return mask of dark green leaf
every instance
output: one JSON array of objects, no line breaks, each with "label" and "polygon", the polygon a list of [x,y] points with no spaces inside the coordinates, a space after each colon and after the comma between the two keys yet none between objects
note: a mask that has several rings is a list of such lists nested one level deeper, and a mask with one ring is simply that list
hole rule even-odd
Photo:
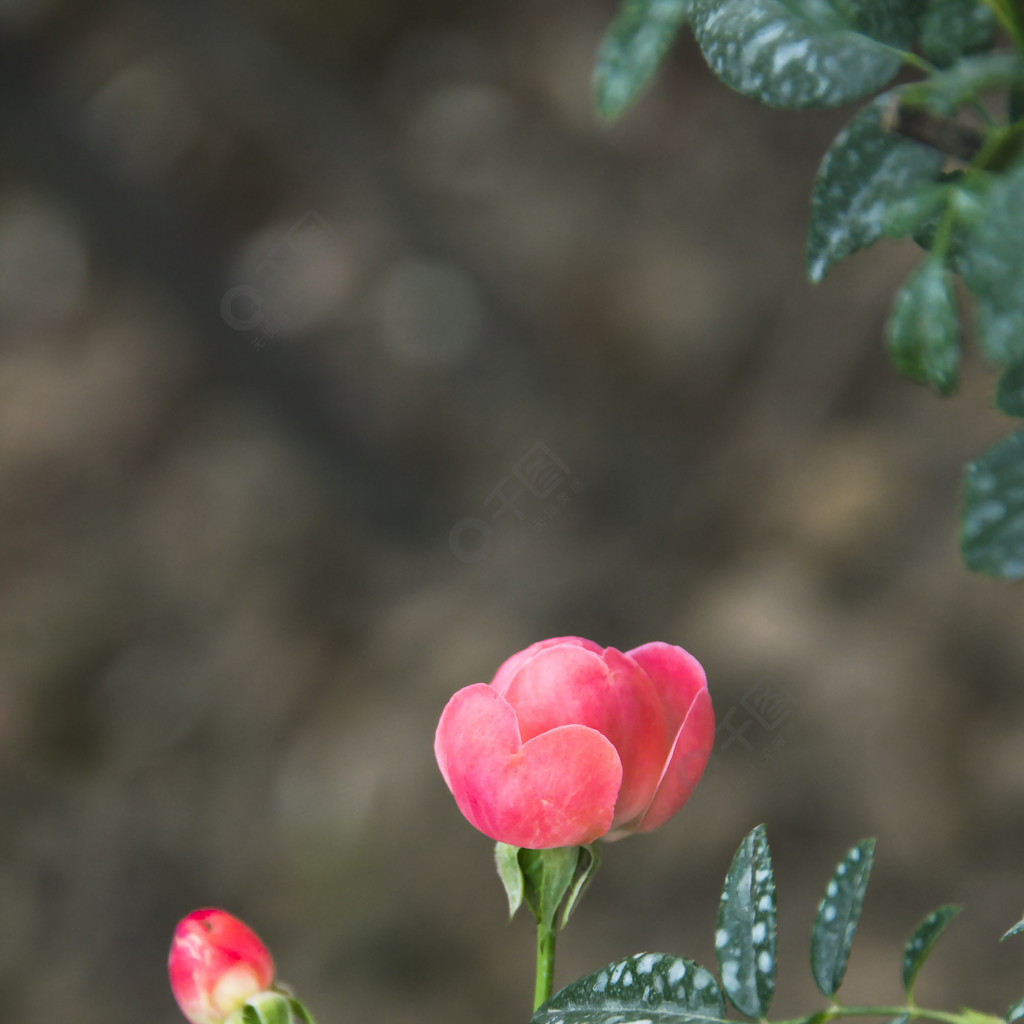
[{"label": "dark green leaf", "polygon": [[891,206],[934,186],[945,159],[937,150],[883,130],[881,116],[884,108],[897,93],[891,92],[882,95],[858,113],[839,135],[826,154],[817,176],[812,196],[807,252],[808,273],[812,281],[820,281],[828,270],[846,256],[873,243],[886,234],[886,215]]},{"label": "dark green leaf", "polygon": [[811,940],[811,964],[813,976],[820,990],[828,997],[832,997],[841,985],[845,972],[851,945],[856,931],[873,862],[875,839],[866,839],[851,848],[837,867],[818,909]]},{"label": "dark green leaf", "polygon": [[594,78],[595,97],[598,111],[605,118],[616,118],[636,100],[661,63],[670,46],[685,22],[691,6],[691,0],[624,0],[617,15],[599,47]]},{"label": "dark green leaf", "polygon": [[1000,942],[1007,938],[1022,934],[1024,934],[1024,920],[1021,920],[1011,928],[1001,937]]},{"label": "dark green leaf", "polygon": [[650,953],[635,955],[614,963],[572,983],[539,1008],[532,1018],[531,1024],[628,1024],[644,1022],[651,1024],[718,1024],[726,1018],[724,1000],[716,982],[708,971],[691,961],[665,954]]},{"label": "dark green leaf", "polygon": [[964,506],[961,529],[961,547],[967,566],[974,571],[1015,580],[1024,578],[1024,431],[1019,431],[990,448],[980,459],[968,465],[966,472]]},{"label": "dark green leaf", "polygon": [[977,323],[981,344],[988,358],[998,365],[1008,365],[1024,360],[1024,248],[1020,241],[1024,234],[1024,161],[1005,173],[993,176],[988,189],[973,196],[977,207],[966,235],[967,248],[961,269],[965,285],[977,299]]},{"label": "dark green leaf", "polygon": [[960,913],[960,907],[948,905],[938,909],[924,919],[911,936],[905,947],[902,964],[903,985],[910,1003],[913,999],[913,988],[918,973],[936,943],[949,923]]},{"label": "dark green leaf", "polygon": [[988,49],[992,43],[996,27],[996,19],[990,8],[978,0],[929,0],[920,28],[920,49],[923,56],[940,67],[947,67],[966,55]]},{"label": "dark green leaf", "polygon": [[510,919],[514,917],[522,903],[524,892],[524,880],[518,857],[519,853],[519,848],[498,841],[495,846],[495,865],[508,899]]},{"label": "dark green leaf", "polygon": [[1024,999],[1022,999],[1011,1006],[1007,1013],[1006,1019],[1008,1024],[1012,1024],[1017,1020],[1024,1017]]},{"label": "dark green leaf", "polygon": [[901,57],[882,44],[905,49],[914,37],[919,6],[918,0],[874,0],[870,3],[854,4],[837,0],[695,0],[691,18],[696,37],[711,70],[729,86],[746,95],[773,106],[797,108],[831,108],[872,93],[890,80],[900,67]]},{"label": "dark green leaf", "polygon": [[1017,417],[1024,417],[1024,362],[1019,362],[1008,368],[999,379],[996,395],[996,407],[1006,415]]},{"label": "dark green leaf", "polygon": [[938,258],[929,257],[897,294],[887,328],[889,351],[898,368],[913,379],[930,384],[943,394],[950,394],[957,385],[960,351],[958,318],[952,277]]},{"label": "dark green leaf", "polygon": [[774,993],[776,969],[776,896],[771,860],[764,825],[759,825],[746,836],[735,854],[725,881],[718,914],[715,947],[724,992],[736,1008],[749,1017],[761,1018],[766,1016]]}]

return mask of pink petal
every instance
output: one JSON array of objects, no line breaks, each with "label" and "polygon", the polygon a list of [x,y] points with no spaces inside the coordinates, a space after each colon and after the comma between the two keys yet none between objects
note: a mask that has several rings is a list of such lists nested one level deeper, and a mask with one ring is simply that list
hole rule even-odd
[{"label": "pink petal", "polygon": [[583,638],[570,636],[550,639],[537,642],[510,657],[500,666],[491,682],[491,686],[504,695],[511,678],[522,664],[531,658],[540,651],[556,645],[568,645],[579,646],[599,654],[604,650],[597,644]]},{"label": "pink petal", "polygon": [[706,674],[697,659],[680,647],[661,642],[652,642],[627,652],[627,656],[639,665],[648,675],[659,697],[670,736],[674,736],[683,722],[697,693],[707,689]]},{"label": "pink petal", "polygon": [[608,833],[622,777],[621,763],[613,745],[599,733],[580,724],[558,727],[521,744],[513,708],[490,686],[476,684],[456,692],[442,714],[434,742],[438,763],[461,811],[476,828],[493,839],[513,845],[535,849],[586,844]]},{"label": "pink petal", "polygon": [[640,821],[636,831],[646,832],[655,829],[669,820],[687,801],[703,774],[713,747],[715,731],[714,715],[710,698],[706,688],[697,693],[676,737],[665,771],[653,800]]},{"label": "pink petal", "polygon": [[621,653],[611,648],[597,653],[582,644],[559,643],[541,649],[522,662],[505,685],[504,697],[514,709],[524,743],[562,726],[578,724],[599,732],[613,743],[622,766],[622,783],[615,809],[615,823],[632,819],[644,811],[653,797],[669,753],[669,738],[657,694],[646,674]]}]

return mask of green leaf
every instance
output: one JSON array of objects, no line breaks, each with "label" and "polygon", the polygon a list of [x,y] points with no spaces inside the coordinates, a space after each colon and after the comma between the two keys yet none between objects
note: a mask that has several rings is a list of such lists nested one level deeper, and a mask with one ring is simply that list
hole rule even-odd
[{"label": "green leaf", "polygon": [[615,19],[599,47],[594,77],[595,99],[599,115],[610,119],[618,117],[637,99],[660,65],[670,46],[685,23],[692,0],[623,0]]},{"label": "green leaf", "polygon": [[929,257],[897,294],[887,328],[889,351],[898,368],[913,379],[930,384],[943,394],[949,394],[956,389],[960,353],[958,316],[953,288],[953,279],[939,258]]},{"label": "green leaf", "polygon": [[1000,411],[1007,415],[1017,417],[1024,417],[1024,362],[1019,362],[1008,368],[999,379],[996,394],[995,404]]},{"label": "green leaf", "polygon": [[1022,999],[1011,1006],[1007,1012],[1006,1021],[1010,1024],[1023,1017],[1024,1017],[1024,999]]},{"label": "green leaf", "polygon": [[925,918],[911,936],[905,947],[902,964],[903,985],[909,1002],[913,1001],[913,990],[917,975],[938,940],[947,926],[960,912],[960,906],[947,905],[938,909]]},{"label": "green leaf", "polygon": [[707,970],[691,961],[666,954],[646,953],[629,957],[573,982],[540,1007],[532,1018],[531,1024],[657,1024],[719,1024],[726,1018],[724,1001],[715,979]]},{"label": "green leaf", "polygon": [[991,47],[997,24],[994,14],[988,6],[979,0],[930,0],[920,25],[919,45],[922,54],[927,60],[940,67],[949,67],[963,56],[987,49]]},{"label": "green leaf", "polygon": [[987,91],[1012,85],[1024,78],[1024,57],[1009,51],[962,58],[949,68],[905,88],[905,99],[907,103],[926,106],[942,114],[952,114],[957,106]]},{"label": "green leaf", "polygon": [[1002,175],[994,175],[986,191],[976,194],[978,208],[966,236],[967,250],[962,261],[961,272],[966,286],[977,299],[977,326],[983,350],[990,360],[999,365],[1008,365],[1024,360],[1024,248],[1019,241],[1024,235],[1024,161]]},{"label": "green leaf", "polygon": [[1024,431],[1019,431],[995,445],[976,461],[968,465],[966,472],[964,505],[961,528],[961,548],[967,566],[974,571],[1014,580],[1024,578]]},{"label": "green leaf", "polygon": [[874,0],[870,3],[850,3],[843,0],[695,0],[691,20],[698,43],[712,71],[733,89],[772,106],[795,108],[821,108],[837,106],[872,93],[891,79],[899,69],[902,58],[887,47],[908,48],[914,36],[919,8],[918,0]]},{"label": "green leaf", "polygon": [[859,112],[837,137],[826,154],[815,181],[812,197],[807,250],[808,273],[812,281],[819,282],[828,270],[846,256],[870,245],[886,234],[886,213],[893,205],[934,186],[945,159],[944,155],[929,147],[883,130],[881,117],[883,109],[897,94],[893,91],[882,95]]},{"label": "green leaf", "polygon": [[766,1016],[774,993],[776,970],[776,895],[771,861],[764,825],[759,825],[746,836],[733,858],[722,893],[717,922],[715,949],[725,993],[736,1008],[749,1017],[762,1018]]},{"label": "green leaf", "polygon": [[1024,920],[1021,920],[1011,928],[1001,937],[1000,941],[1003,941],[1007,938],[1021,934],[1024,934]]},{"label": "green leaf", "polygon": [[820,990],[831,999],[841,985],[845,972],[851,945],[856,931],[873,862],[875,839],[866,839],[851,848],[837,867],[826,889],[826,893],[819,906],[811,937],[811,964],[813,976]]},{"label": "green leaf", "polygon": [[509,916],[510,920],[514,917],[522,903],[524,892],[524,880],[518,857],[519,853],[519,848],[498,841],[495,846],[495,864],[500,879],[506,892],[509,905]]}]

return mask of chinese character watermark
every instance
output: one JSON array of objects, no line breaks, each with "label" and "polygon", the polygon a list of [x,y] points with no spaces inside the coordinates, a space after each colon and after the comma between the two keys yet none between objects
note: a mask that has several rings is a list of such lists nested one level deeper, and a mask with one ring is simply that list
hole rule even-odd
[{"label": "chinese character watermark", "polygon": [[322,252],[325,242],[340,247],[340,238],[322,216],[314,210],[309,210],[300,217],[284,235],[258,262],[252,274],[254,279],[228,289],[222,297],[220,309],[224,322],[234,330],[253,334],[253,346],[259,351],[292,326],[294,311],[289,310],[282,286],[289,274],[305,260],[315,257],[318,247]]},{"label": "chinese character watermark", "polygon": [[764,764],[777,759],[784,748],[788,745],[797,726],[804,720],[792,695],[779,683],[769,678],[762,678],[736,702],[732,703],[725,712],[717,715],[714,746],[709,766],[711,773],[718,769],[717,757],[732,748],[742,750],[745,755],[754,755],[745,763],[749,766],[759,763]]},{"label": "chinese character watermark", "polygon": [[520,544],[532,533],[544,531],[582,486],[566,464],[545,443],[537,443],[518,460],[511,473],[501,479],[483,501],[489,515],[489,521],[479,517],[464,518],[453,525],[449,533],[449,548],[460,561],[475,562],[489,557],[494,546],[493,537],[499,528],[512,533]]}]

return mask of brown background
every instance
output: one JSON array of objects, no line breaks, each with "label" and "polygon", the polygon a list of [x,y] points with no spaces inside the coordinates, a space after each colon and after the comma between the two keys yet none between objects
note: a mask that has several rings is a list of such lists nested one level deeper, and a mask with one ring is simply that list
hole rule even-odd
[{"label": "brown background", "polygon": [[[878,860],[845,992],[849,999],[898,1000],[901,942],[926,912],[951,899],[967,908],[920,981],[920,1000],[1000,1011],[1024,993],[1024,945],[995,942],[1024,908],[1024,699],[1020,590],[966,574],[955,549],[961,465],[1009,429],[989,410],[993,376],[971,356],[961,396],[944,401],[898,377],[885,361],[881,332],[893,290],[919,257],[912,247],[880,246],[810,288],[801,266],[809,190],[820,155],[849,113],[771,113],[711,79],[691,43],[678,47],[655,89],[617,126],[597,124],[588,97],[593,54],[613,5],[593,0],[486,5],[393,0],[5,1],[0,4],[0,992],[3,1020],[87,1024],[178,1020],[163,970],[173,923],[197,905],[223,905],[255,925],[323,1024],[371,1020],[424,1024],[527,1020],[533,943],[526,921],[507,926],[487,842],[461,819],[432,762],[433,724],[451,691],[489,677],[507,655],[541,637],[575,633],[624,649],[657,638],[685,645],[706,664],[722,730],[709,774],[679,818],[657,833],[608,846],[604,870],[561,942],[559,983],[639,949],[679,952],[710,964],[717,892],[735,846],[756,822],[768,823],[780,895],[781,967],[776,1017],[816,1009],[805,949],[816,902],[837,858],[862,835],[878,836]],[[524,495],[500,518],[491,492],[515,493],[515,469],[541,443],[566,467],[563,499]],[[221,299],[239,285],[257,289],[266,321],[250,330],[224,320]],[[453,548],[450,531],[471,518],[491,524],[489,546]],[[293,255],[272,283],[267,262]]]}]

